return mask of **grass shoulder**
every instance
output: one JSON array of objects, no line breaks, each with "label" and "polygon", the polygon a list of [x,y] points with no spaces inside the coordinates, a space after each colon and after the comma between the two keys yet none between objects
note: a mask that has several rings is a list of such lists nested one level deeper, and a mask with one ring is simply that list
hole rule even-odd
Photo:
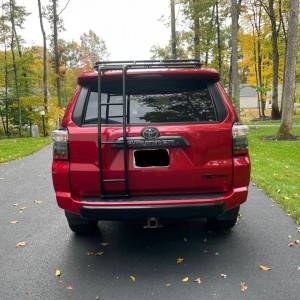
[{"label": "grass shoulder", "polygon": [[[249,147],[252,165],[251,180],[266,193],[299,223],[300,223],[300,193],[299,189],[300,185],[300,157],[299,153],[300,145],[300,140],[282,141],[262,138],[266,136],[275,136],[277,128],[271,127],[259,127],[257,128],[251,128],[249,138]],[[300,137],[300,128],[296,126],[293,130],[293,134]]]},{"label": "grass shoulder", "polygon": [[28,155],[32,154],[37,151],[41,149],[47,145],[51,143],[51,139],[48,137],[44,138],[42,137],[39,137],[35,138],[23,138],[1,139],[0,142],[0,163],[2,163],[10,161],[21,158]]}]

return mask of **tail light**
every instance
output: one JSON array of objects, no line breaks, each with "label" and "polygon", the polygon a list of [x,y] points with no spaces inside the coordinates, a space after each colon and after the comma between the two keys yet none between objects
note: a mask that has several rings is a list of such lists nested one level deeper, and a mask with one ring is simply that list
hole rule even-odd
[{"label": "tail light", "polygon": [[51,137],[54,143],[53,148],[53,159],[56,160],[69,160],[69,156],[68,137],[68,132],[66,128],[61,128],[57,130],[52,131]]},{"label": "tail light", "polygon": [[245,125],[243,125],[239,123],[235,123],[232,128],[233,148],[233,156],[247,155],[248,153],[248,139],[247,137],[249,133],[249,127]]}]

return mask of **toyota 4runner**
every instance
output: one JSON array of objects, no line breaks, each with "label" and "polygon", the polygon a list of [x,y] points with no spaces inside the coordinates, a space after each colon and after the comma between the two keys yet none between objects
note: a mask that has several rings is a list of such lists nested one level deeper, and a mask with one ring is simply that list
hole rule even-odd
[{"label": "toyota 4runner", "polygon": [[230,100],[220,83],[218,71],[202,68],[198,60],[178,60],[150,61],[124,61],[96,63],[95,70],[82,73],[79,77],[77,89],[67,108],[60,127],[51,134],[54,142],[52,171],[54,187],[58,204],[64,210],[70,229],[77,233],[84,233],[96,229],[99,220],[145,220],[148,227],[158,227],[159,220],[179,218],[206,218],[212,227],[220,229],[233,227],[236,222],[240,205],[246,201],[250,176],[250,163],[247,138],[248,127],[241,124]]}]

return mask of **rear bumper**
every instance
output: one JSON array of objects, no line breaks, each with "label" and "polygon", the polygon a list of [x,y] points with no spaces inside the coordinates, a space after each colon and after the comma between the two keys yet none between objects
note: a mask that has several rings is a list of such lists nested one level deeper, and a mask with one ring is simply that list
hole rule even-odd
[{"label": "rear bumper", "polygon": [[150,217],[171,218],[187,218],[208,217],[219,216],[231,209],[240,205],[246,201],[248,193],[248,187],[238,187],[227,193],[190,195],[172,196],[155,196],[133,197],[121,199],[115,199],[105,200],[99,197],[73,197],[70,193],[62,192],[57,192],[56,194],[58,205],[63,209],[79,215],[84,218],[94,220],[132,220]]},{"label": "rear bumper", "polygon": [[134,206],[128,207],[124,206],[114,207],[98,207],[82,206],[80,209],[80,213],[81,217],[88,219],[99,220],[132,220],[148,218],[153,217],[157,217],[165,219],[179,219],[203,217],[209,217],[223,214],[224,210],[224,203],[217,203],[212,205],[203,204],[193,205],[187,205],[165,206],[162,205],[158,206]]}]

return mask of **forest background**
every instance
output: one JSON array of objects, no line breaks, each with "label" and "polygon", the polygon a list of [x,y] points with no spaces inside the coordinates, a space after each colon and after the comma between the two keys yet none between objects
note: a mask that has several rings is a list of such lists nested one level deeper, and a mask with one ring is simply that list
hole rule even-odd
[{"label": "forest background", "polygon": [[[299,0],[223,0],[170,0],[170,12],[160,18],[161,26],[167,26],[170,30],[170,38],[164,46],[154,45],[150,48],[151,59],[200,59],[204,67],[212,67],[219,71],[221,79],[239,113],[239,98],[240,84],[244,83],[256,89],[258,116],[262,119],[266,119],[265,106],[268,92],[272,93],[272,103],[271,118],[282,120],[278,134],[292,136],[292,117],[294,113],[294,103],[300,102],[300,97],[299,24]],[[1,8],[0,29],[0,136],[10,137],[14,135],[27,136],[32,125],[38,125],[41,133],[43,124],[47,133],[59,125],[59,121],[76,87],[78,75],[83,71],[92,69],[96,61],[109,60],[110,54],[104,40],[91,29],[80,36],[80,40],[66,41],[59,36],[65,30],[63,17],[67,14],[69,1],[62,6],[59,0],[36,0],[35,4],[39,7],[40,23],[35,25],[41,28],[43,39],[39,45],[27,45],[22,36],[22,30],[25,20],[31,16],[24,6],[19,5],[17,0],[2,0]],[[283,93],[279,100],[278,86],[283,85]],[[49,26],[49,33],[44,30]]]}]

